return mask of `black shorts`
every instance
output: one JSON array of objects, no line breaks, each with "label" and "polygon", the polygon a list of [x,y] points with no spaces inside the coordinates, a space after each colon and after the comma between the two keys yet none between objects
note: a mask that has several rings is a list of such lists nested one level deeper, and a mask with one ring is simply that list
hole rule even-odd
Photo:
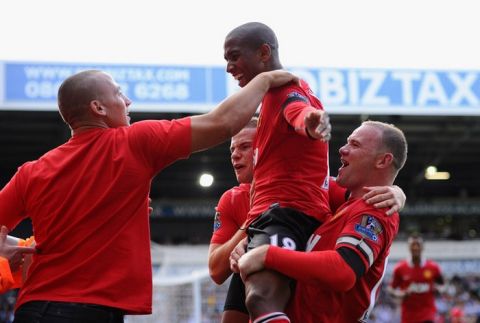
[{"label": "black shorts", "polygon": [[253,221],[247,229],[248,239],[248,245],[247,250],[250,250],[261,245],[269,244],[292,250],[305,251],[308,239],[315,230],[321,223],[317,220],[310,216],[291,208],[284,208],[277,206],[270,208]]},{"label": "black shorts", "polygon": [[239,274],[234,273],[231,278],[226,298],[224,307],[224,311],[233,310],[237,311],[242,312],[248,315],[248,311],[245,304],[245,287],[241,278]]}]

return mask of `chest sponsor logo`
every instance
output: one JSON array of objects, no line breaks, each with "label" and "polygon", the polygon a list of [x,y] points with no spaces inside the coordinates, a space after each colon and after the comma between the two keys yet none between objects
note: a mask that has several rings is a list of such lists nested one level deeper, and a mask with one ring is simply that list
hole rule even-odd
[{"label": "chest sponsor logo", "polygon": [[428,283],[411,283],[408,287],[408,291],[411,293],[415,293],[419,294],[422,293],[426,293],[430,291],[430,284]]},{"label": "chest sponsor logo", "polygon": [[362,216],[361,223],[355,224],[355,231],[359,233],[364,237],[375,242],[378,241],[379,235],[383,232],[383,228],[379,221],[374,217],[371,215],[366,214]]}]

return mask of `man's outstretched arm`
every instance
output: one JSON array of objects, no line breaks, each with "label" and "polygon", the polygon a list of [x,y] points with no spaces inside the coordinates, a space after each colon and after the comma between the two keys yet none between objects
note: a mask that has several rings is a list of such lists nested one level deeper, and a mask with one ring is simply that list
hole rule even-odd
[{"label": "man's outstretched arm", "polygon": [[264,96],[270,88],[277,87],[290,82],[298,82],[298,78],[292,74],[288,72],[280,70],[261,73],[254,78],[244,87],[237,92],[226,99],[215,109],[203,115],[194,116],[191,118],[192,138],[192,152],[200,151],[219,144],[223,142],[237,133],[247,124],[256,111]]}]

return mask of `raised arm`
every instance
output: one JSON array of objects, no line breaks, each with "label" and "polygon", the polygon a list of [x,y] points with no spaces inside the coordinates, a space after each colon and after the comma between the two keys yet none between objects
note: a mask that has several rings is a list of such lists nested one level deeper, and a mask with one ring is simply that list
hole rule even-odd
[{"label": "raised arm", "polygon": [[203,115],[193,116],[191,120],[192,134],[192,152],[200,151],[221,143],[239,132],[249,121],[256,111],[264,96],[270,88],[277,87],[292,81],[298,82],[298,78],[289,72],[278,70],[274,71],[261,73],[254,78],[243,88],[223,101],[217,108]]},{"label": "raised arm", "polygon": [[287,109],[284,113],[286,114],[287,120],[299,134],[310,137],[312,139],[319,139],[325,141],[331,140],[331,130],[332,130],[328,115],[325,111],[317,109],[311,106],[307,106],[299,110],[299,106],[293,109]]}]

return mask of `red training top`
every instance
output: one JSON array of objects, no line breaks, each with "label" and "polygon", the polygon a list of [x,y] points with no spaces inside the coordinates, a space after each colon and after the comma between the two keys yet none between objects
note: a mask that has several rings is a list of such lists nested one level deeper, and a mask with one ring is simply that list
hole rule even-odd
[{"label": "red training top", "polygon": [[26,302],[34,300],[43,300],[99,304],[123,309],[129,313],[142,314],[151,313],[152,293],[152,274],[148,209],[148,199],[151,180],[159,171],[180,158],[187,158],[191,152],[191,135],[190,118],[170,121],[141,121],[127,127],[104,129],[92,129],[74,136],[66,143],[50,151],[37,160],[23,165],[0,193],[0,222],[12,229],[24,218],[31,217],[38,251],[34,256],[28,276],[17,300],[17,307]]}]

